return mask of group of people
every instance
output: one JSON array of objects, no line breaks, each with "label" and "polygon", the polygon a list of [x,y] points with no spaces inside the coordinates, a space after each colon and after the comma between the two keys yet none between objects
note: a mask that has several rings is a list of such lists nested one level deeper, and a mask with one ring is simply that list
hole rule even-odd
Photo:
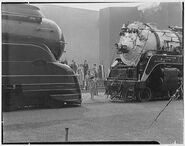
[{"label": "group of people", "polygon": [[101,73],[102,74],[100,70],[100,66],[99,69],[96,64],[92,64],[94,65],[90,68],[87,62],[87,60],[85,60],[83,64],[79,64],[78,66],[74,60],[72,60],[72,64],[69,65],[73,70],[77,76],[81,89],[87,90],[89,89],[91,96],[92,100],[96,94],[97,96],[98,94],[98,80],[102,78],[102,77]]}]

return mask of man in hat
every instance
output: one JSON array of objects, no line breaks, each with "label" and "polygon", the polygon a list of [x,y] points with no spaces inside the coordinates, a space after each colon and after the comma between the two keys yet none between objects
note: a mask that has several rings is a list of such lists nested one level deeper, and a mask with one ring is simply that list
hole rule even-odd
[{"label": "man in hat", "polygon": [[91,98],[93,101],[94,97],[96,90],[96,86],[95,77],[94,76],[90,76],[89,81],[89,85]]}]

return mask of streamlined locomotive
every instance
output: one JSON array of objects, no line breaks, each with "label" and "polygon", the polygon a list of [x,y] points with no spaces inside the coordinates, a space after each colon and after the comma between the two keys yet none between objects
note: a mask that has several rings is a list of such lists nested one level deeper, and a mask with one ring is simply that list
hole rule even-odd
[{"label": "streamlined locomotive", "polygon": [[116,44],[116,50],[119,55],[112,64],[109,75],[105,82],[106,93],[110,96],[111,100],[131,101],[135,100],[142,101],[147,101],[155,99],[165,99],[170,97],[182,83],[183,71],[183,49],[182,28],[175,26],[169,26],[169,30],[161,30],[157,29],[154,25],[140,22],[135,22],[127,25],[124,24],[121,30],[119,43]]},{"label": "streamlined locomotive", "polygon": [[61,30],[56,23],[50,20],[45,18],[41,13],[39,8],[31,5],[23,4],[2,4],[2,103],[3,111],[6,111],[21,108],[27,106],[40,106],[59,107],[66,103],[81,104],[81,92],[77,78],[72,70],[69,66],[59,63],[59,60],[64,50],[65,42],[63,34]]}]

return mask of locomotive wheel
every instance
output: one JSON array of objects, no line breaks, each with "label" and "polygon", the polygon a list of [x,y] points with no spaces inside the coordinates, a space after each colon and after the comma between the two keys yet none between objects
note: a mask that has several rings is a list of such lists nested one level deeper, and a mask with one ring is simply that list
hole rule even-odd
[{"label": "locomotive wheel", "polygon": [[110,95],[110,99],[113,100],[117,98],[118,94],[117,92],[112,92]]},{"label": "locomotive wheel", "polygon": [[130,92],[128,92],[128,89],[124,94],[123,90],[121,93],[120,100],[123,102],[128,102],[128,97],[130,96]]},{"label": "locomotive wheel", "polygon": [[147,87],[139,91],[138,96],[138,100],[141,102],[145,102],[151,100],[152,95],[151,91],[149,87]]},{"label": "locomotive wheel", "polygon": [[130,90],[129,87],[126,91],[125,96],[125,102],[129,101],[130,100],[134,100],[135,99],[135,95],[134,90]]}]

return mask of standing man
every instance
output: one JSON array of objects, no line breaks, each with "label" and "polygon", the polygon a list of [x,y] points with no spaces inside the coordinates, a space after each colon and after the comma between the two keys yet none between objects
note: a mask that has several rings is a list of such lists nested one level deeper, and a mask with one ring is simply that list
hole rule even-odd
[{"label": "standing man", "polygon": [[93,77],[92,75],[89,79],[89,85],[91,98],[93,100],[94,99],[94,95],[96,95],[96,83],[94,75]]},{"label": "standing man", "polygon": [[84,75],[83,66],[84,65],[80,64],[77,70],[77,74],[79,82],[81,89],[83,88],[83,83],[84,85],[83,81],[84,83]]},{"label": "standing man", "polygon": [[72,60],[72,64],[70,66],[73,70],[76,74],[77,68],[77,66],[74,60]]},{"label": "standing man", "polygon": [[98,72],[96,64],[93,64],[93,69],[95,77],[96,79],[98,76]]},{"label": "standing man", "polygon": [[68,65],[68,62],[66,58],[65,57],[64,64]]},{"label": "standing man", "polygon": [[83,65],[84,71],[84,87],[87,91],[87,78],[86,78],[89,68],[87,61],[88,60],[85,60]]},{"label": "standing man", "polygon": [[93,66],[93,72],[95,79],[94,78],[95,84],[95,95],[98,95],[98,78],[97,67],[95,63]]},{"label": "standing man", "polygon": [[87,72],[89,68],[87,61],[88,60],[85,60],[83,65],[84,71],[84,78],[87,74]]},{"label": "standing man", "polygon": [[99,65],[98,70],[98,78],[101,79],[102,79],[102,69],[101,65]]}]

